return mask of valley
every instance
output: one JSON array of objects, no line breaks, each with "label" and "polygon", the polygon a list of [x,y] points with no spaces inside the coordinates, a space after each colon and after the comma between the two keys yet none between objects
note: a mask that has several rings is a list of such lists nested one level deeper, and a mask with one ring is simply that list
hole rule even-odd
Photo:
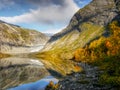
[{"label": "valley", "polygon": [[57,33],[51,36],[51,32],[46,34],[39,32],[35,30],[25,28],[12,24],[4,22],[0,20],[0,89],[3,90],[119,90],[120,88],[120,0],[93,0],[88,4],[80,9],[74,14],[69,23],[64,29]]}]

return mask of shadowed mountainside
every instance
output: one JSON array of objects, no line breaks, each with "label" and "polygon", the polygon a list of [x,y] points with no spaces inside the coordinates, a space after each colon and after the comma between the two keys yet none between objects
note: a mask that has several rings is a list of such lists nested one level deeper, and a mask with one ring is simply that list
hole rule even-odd
[{"label": "shadowed mountainside", "polygon": [[91,41],[103,35],[108,37],[109,33],[106,28],[106,24],[107,25],[114,19],[120,20],[119,11],[119,0],[93,0],[92,2],[83,8],[78,11],[72,18],[68,26],[63,30],[61,32],[54,35],[51,38],[47,43],[43,51],[53,50],[58,49],[66,49],[73,50],[79,47],[83,47]]}]

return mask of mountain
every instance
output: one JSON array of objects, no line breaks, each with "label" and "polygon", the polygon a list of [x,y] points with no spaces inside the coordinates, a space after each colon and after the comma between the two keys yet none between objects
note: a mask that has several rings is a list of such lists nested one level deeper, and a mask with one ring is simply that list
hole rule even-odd
[{"label": "mountain", "polygon": [[72,18],[68,26],[63,30],[61,32],[54,35],[51,38],[47,43],[43,51],[57,50],[61,50],[61,52],[68,52],[72,50],[74,50],[80,47],[83,47],[92,41],[100,37],[101,36],[109,36],[109,31],[106,29],[108,24],[112,21],[115,20],[119,20],[120,22],[120,0],[92,0],[88,5],[78,11]]},{"label": "mountain", "polygon": [[42,53],[38,53],[38,57],[47,59],[56,61],[57,58],[65,62],[69,59],[72,63],[72,61],[76,61],[79,66],[83,68],[83,72],[75,73],[70,74],[56,84],[55,85],[50,83],[46,88],[46,90],[50,90],[57,87],[58,85],[58,90],[110,90],[120,90],[120,0],[92,0],[92,2],[83,8],[81,9],[74,15],[69,24],[66,28],[59,33],[55,34],[48,42]]},{"label": "mountain", "polygon": [[[34,46],[43,45],[48,41],[49,37],[42,33],[37,31],[33,30],[26,29],[19,26],[7,23],[3,21],[0,21],[0,52],[9,52],[7,51],[12,52],[12,51],[16,52],[17,49],[22,52],[23,51],[27,51],[23,49],[28,48]],[[13,50],[16,49],[15,51]]]},{"label": "mountain", "polygon": [[43,33],[49,37],[51,37],[55,34],[52,33]]}]

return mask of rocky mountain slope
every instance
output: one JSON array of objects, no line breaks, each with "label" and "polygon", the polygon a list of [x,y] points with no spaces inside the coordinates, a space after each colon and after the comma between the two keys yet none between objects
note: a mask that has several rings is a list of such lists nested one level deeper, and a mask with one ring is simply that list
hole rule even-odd
[{"label": "rocky mountain slope", "polygon": [[106,26],[113,20],[115,19],[120,20],[120,13],[119,15],[120,9],[120,0],[92,0],[92,2],[83,8],[78,11],[72,18],[68,26],[63,30],[61,32],[54,35],[51,38],[46,45],[44,49],[44,51],[55,50],[61,50],[66,52],[68,51],[77,49],[79,47],[83,47],[91,41],[98,38],[103,35],[108,37],[109,33],[106,28],[107,28]]},{"label": "rocky mountain slope", "polygon": [[24,52],[24,48],[28,48],[32,46],[42,45],[46,43],[49,38],[45,35],[41,33],[34,30],[31,30],[27,29],[11,24],[5,23],[7,22],[0,21],[0,52],[6,52],[10,51],[11,52],[14,48],[17,49],[20,47],[21,51],[23,50]]}]

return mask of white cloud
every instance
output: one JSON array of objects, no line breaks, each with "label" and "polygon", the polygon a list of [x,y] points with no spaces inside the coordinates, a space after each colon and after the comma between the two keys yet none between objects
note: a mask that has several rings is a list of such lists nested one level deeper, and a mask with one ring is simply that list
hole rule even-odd
[{"label": "white cloud", "polygon": [[48,24],[63,23],[68,23],[70,19],[73,15],[79,8],[78,7],[73,0],[65,0],[64,3],[64,5],[61,5],[51,4],[47,6],[41,6],[43,7],[38,6],[40,7],[36,10],[31,9],[29,12],[23,14],[18,16],[8,17],[0,17],[0,19],[9,23],[17,24],[22,23],[31,23],[44,24]]},{"label": "white cloud", "polygon": [[41,32],[46,33],[50,33],[54,34],[59,32],[65,28],[67,26],[61,28],[57,29],[52,28],[54,29],[49,29]]}]

